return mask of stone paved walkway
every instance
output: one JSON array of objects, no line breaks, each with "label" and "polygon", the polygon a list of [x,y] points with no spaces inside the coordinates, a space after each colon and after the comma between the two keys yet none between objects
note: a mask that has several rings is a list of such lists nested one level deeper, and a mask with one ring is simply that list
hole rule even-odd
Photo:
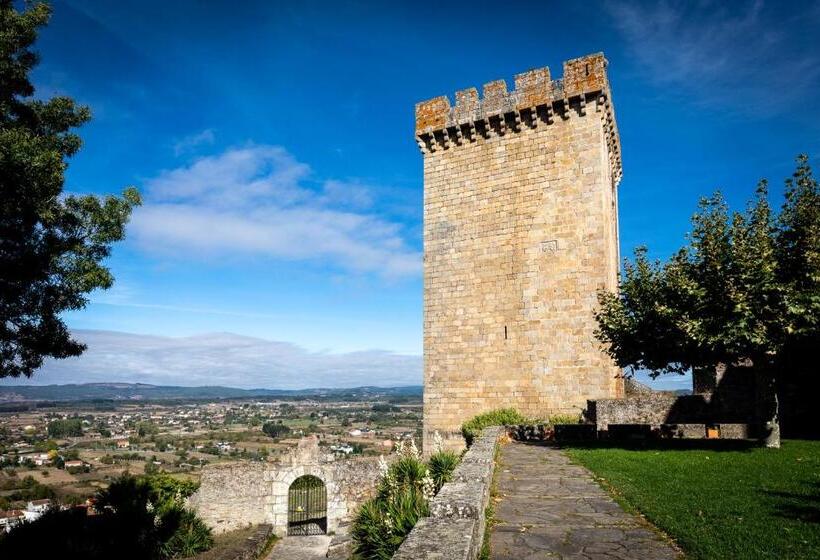
[{"label": "stone paved walkway", "polygon": [[309,536],[287,537],[275,544],[266,560],[314,560],[325,559],[331,539],[331,536],[321,535],[317,536]]},{"label": "stone paved walkway", "polygon": [[544,445],[513,442],[502,448],[498,488],[499,500],[495,507],[495,522],[490,535],[491,558],[495,560],[533,560],[538,559],[583,560],[671,560],[680,558],[680,552],[645,521],[624,511],[594,481],[589,471],[580,466],[572,464],[563,452],[556,448]]}]

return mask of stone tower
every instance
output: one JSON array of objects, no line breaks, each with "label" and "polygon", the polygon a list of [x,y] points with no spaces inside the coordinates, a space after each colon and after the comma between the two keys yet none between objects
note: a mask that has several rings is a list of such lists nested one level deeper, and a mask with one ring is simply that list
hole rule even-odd
[{"label": "stone tower", "polygon": [[454,108],[445,95],[416,104],[416,137],[424,158],[424,451],[430,452],[435,430],[451,448],[461,447],[460,423],[483,411],[510,406],[536,418],[559,413],[580,413],[588,399],[619,397],[623,394],[622,379],[594,337],[597,290],[616,288],[618,263],[617,185],[621,177],[620,145],[603,54],[595,54],[563,63],[563,79],[553,81],[547,67],[516,75],[515,90],[509,93],[503,79],[483,85],[483,100],[474,87],[456,93]]}]

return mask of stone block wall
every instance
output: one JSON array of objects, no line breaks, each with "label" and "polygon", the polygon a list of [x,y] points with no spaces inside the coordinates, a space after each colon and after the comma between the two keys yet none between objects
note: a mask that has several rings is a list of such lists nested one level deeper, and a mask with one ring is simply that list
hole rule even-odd
[{"label": "stone block wall", "polygon": [[360,504],[373,496],[380,477],[377,459],[362,458],[333,461],[319,453],[317,440],[295,449],[293,456],[281,463],[231,463],[206,466],[202,472],[200,488],[189,500],[189,506],[195,509],[206,524],[219,533],[257,524],[271,524],[276,536],[285,536],[287,532],[287,503],[289,486],[300,476],[311,475],[318,477],[325,483],[327,496],[327,532],[336,532],[351,520]]},{"label": "stone block wall", "polygon": [[463,456],[461,462],[454,471],[452,482],[444,484],[439,492],[430,502],[430,516],[419,521],[394,556],[392,560],[423,560],[428,559],[475,560],[480,552],[486,528],[485,511],[489,502],[492,480],[495,466],[494,455],[500,437],[507,432],[503,427],[486,427]]},{"label": "stone block wall", "polygon": [[[679,397],[673,393],[659,392],[635,396],[622,399],[598,399],[589,403],[587,409],[587,415],[595,421],[598,431],[607,431],[610,424],[647,424],[653,426],[657,426],[668,423],[669,416]],[[689,421],[697,423],[697,418]]]},{"label": "stone block wall", "polygon": [[581,412],[588,399],[622,396],[623,386],[617,370],[594,337],[597,290],[616,288],[618,264],[617,184],[621,174],[619,142],[603,56],[599,54],[564,63],[564,80],[551,80],[547,67],[516,75],[516,89],[509,93],[503,80],[485,84],[481,101],[474,87],[457,93],[455,108],[445,96],[416,105],[416,135],[424,156],[424,386],[424,446],[429,454],[434,431],[438,431],[452,449],[463,446],[459,425],[475,415],[495,408],[513,406],[529,417]]}]

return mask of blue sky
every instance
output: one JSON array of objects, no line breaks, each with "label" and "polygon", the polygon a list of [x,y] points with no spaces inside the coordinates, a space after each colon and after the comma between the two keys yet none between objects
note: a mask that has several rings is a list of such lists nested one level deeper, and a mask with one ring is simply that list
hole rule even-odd
[{"label": "blue sky", "polygon": [[[306,386],[317,378],[338,386],[380,381],[371,369],[350,366],[364,354],[379,362],[391,384],[420,381],[422,159],[413,139],[413,109],[415,102],[468,87],[548,64],[557,78],[564,59],[605,51],[622,141],[624,176],[620,189],[621,251],[627,256],[637,244],[647,244],[653,256],[666,257],[681,244],[698,197],[720,187],[734,207],[742,207],[760,177],[771,178],[775,199],[799,152],[820,153],[820,114],[815,107],[820,79],[820,2],[782,2],[544,3],[440,3],[145,1],[54,1],[54,18],[38,42],[43,61],[34,74],[38,95],[67,94],[92,107],[95,119],[81,130],[86,146],[70,164],[67,187],[71,192],[116,193],[129,184],[141,188],[145,201],[109,263],[118,280],[113,290],[95,295],[87,309],[67,316],[69,326],[98,343],[87,357],[49,365],[32,381],[39,383],[115,378],[191,385],[214,380],[240,386]],[[263,358],[282,349],[270,340],[289,343],[288,366],[273,374]],[[235,373],[219,371],[205,353],[218,351],[219,356],[234,356]],[[176,359],[162,362],[150,341],[175,348]],[[311,370],[305,360],[321,361]]]}]

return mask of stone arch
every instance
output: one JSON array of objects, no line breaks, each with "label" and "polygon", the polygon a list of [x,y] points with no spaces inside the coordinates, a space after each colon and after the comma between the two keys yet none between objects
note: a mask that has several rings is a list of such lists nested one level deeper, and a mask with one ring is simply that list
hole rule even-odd
[{"label": "stone arch", "polygon": [[293,452],[277,463],[233,463],[209,465],[203,469],[200,488],[189,500],[189,504],[215,532],[219,533],[240,528],[249,524],[267,523],[272,525],[275,534],[280,537],[286,536],[288,527],[288,489],[298,477],[306,475],[316,476],[325,483],[327,502],[327,533],[338,533],[346,528],[359,505],[373,495],[379,479],[378,462],[372,457],[337,461],[331,456],[322,455],[315,439],[304,438]]},{"label": "stone arch", "polygon": [[335,506],[336,498],[339,494],[339,488],[332,469],[324,465],[298,465],[278,469],[273,476],[271,492],[272,497],[270,514],[275,533],[279,536],[285,536],[288,532],[288,500],[290,488],[297,479],[306,476],[312,476],[318,478],[324,483],[327,500],[327,508],[326,529],[328,533],[337,531],[339,511]]},{"label": "stone arch", "polygon": [[326,485],[322,479],[314,475],[307,474],[296,478],[290,485],[288,491],[288,525],[287,532],[288,536],[304,536],[327,534],[328,508],[328,501]]}]

